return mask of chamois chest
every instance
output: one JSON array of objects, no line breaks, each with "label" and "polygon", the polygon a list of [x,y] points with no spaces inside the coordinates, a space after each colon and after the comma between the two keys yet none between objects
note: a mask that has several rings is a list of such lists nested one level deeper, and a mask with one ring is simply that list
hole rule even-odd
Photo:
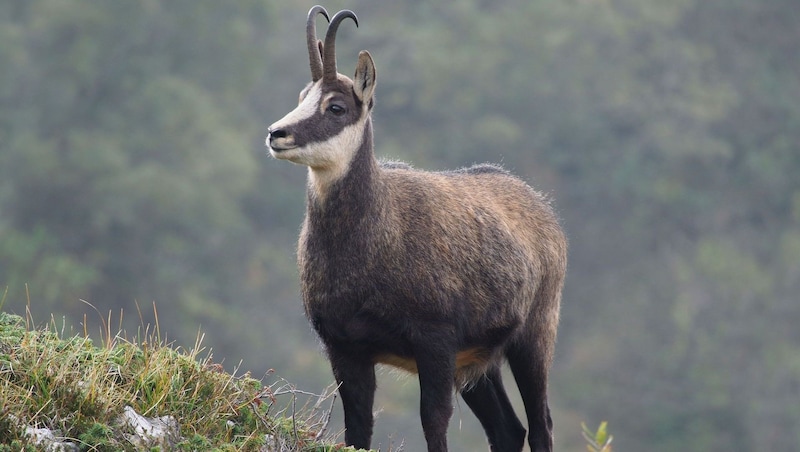
[{"label": "chamois chest", "polygon": [[325,215],[310,209],[300,236],[298,252],[298,262],[301,278],[301,288],[306,314],[317,332],[324,338],[332,336],[347,336],[351,340],[356,339],[363,327],[359,326],[359,319],[374,324],[376,319],[370,319],[366,305],[381,297],[380,278],[376,277],[375,248],[380,246],[363,217]]},{"label": "chamois chest", "polygon": [[405,333],[404,326],[407,322],[400,317],[395,317],[390,320],[386,317],[393,309],[382,310],[374,308],[377,304],[386,307],[397,305],[396,301],[388,301],[395,297],[389,287],[381,287],[381,277],[374,275],[374,268],[366,261],[361,260],[351,253],[349,258],[344,254],[308,249],[305,259],[301,259],[302,291],[306,315],[320,338],[327,344],[335,343],[344,344],[361,354],[370,355],[390,351],[399,354],[409,353],[403,345]]}]

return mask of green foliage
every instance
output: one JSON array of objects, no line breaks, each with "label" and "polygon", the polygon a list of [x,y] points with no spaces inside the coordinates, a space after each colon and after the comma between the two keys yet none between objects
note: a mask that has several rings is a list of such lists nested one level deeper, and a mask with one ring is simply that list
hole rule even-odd
[{"label": "green foliage", "polygon": [[90,445],[92,449],[102,452],[115,450],[115,448],[119,447],[119,443],[114,437],[114,430],[107,425],[99,423],[95,423],[87,428],[85,432],[80,434],[78,438],[81,444]]},{"label": "green foliage", "polygon": [[582,435],[588,444],[586,449],[590,452],[612,452],[611,443],[613,439],[613,436],[609,435],[607,431],[607,422],[603,421],[599,426],[598,429],[594,432],[587,427],[585,423],[581,423],[582,431]]}]

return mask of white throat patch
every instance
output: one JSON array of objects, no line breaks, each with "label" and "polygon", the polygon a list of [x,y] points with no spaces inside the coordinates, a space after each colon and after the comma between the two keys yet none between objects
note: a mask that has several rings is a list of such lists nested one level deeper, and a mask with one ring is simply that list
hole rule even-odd
[{"label": "white throat patch", "polygon": [[353,158],[363,142],[363,135],[366,122],[366,114],[362,119],[357,122],[346,127],[338,134],[324,142],[314,143],[306,147],[310,154],[314,155],[313,164],[309,164],[309,189],[313,190],[318,199],[324,200],[331,185],[342,178],[348,171]]}]

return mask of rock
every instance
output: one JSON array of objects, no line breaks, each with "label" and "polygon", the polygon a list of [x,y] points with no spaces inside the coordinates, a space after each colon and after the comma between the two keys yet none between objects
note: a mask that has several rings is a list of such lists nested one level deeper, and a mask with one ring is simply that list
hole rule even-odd
[{"label": "rock", "polygon": [[25,433],[32,441],[35,445],[41,447],[48,452],[76,452],[79,450],[76,444],[68,441],[61,441],[50,429],[44,428],[34,428],[26,425],[25,429]]},{"label": "rock", "polygon": [[132,429],[133,434],[128,435],[128,440],[137,447],[148,447],[159,446],[166,449],[169,448],[180,439],[180,434],[178,422],[171,416],[165,416],[148,418],[139,414],[130,406],[125,406],[121,418],[120,423]]}]

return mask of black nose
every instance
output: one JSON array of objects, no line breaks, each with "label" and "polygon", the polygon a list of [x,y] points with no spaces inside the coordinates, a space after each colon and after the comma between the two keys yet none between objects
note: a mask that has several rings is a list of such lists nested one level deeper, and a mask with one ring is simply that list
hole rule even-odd
[{"label": "black nose", "polygon": [[285,138],[288,136],[288,132],[284,129],[276,129],[278,130],[273,130],[269,131],[269,135],[270,141],[274,140],[275,139]]}]

